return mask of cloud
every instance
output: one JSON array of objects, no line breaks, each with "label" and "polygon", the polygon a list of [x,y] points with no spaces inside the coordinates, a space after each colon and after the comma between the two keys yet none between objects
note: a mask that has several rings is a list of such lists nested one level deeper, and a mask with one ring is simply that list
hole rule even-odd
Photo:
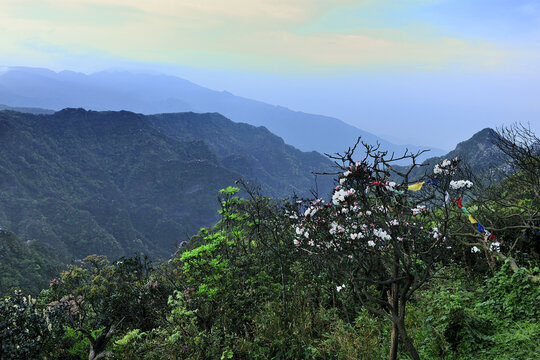
[{"label": "cloud", "polygon": [[[498,44],[480,39],[470,39],[442,32],[436,35],[421,32],[411,27],[393,28],[391,24],[374,28],[360,27],[345,31],[328,26],[317,26],[317,31],[301,32],[302,27],[315,23],[329,11],[352,9],[370,11],[392,8],[393,3],[388,1],[318,0],[275,1],[261,0],[161,0],[157,1],[137,0],[50,0],[46,1],[26,0],[6,0],[5,10],[0,16],[0,29],[5,34],[0,41],[4,49],[19,49],[22,53],[46,51],[35,44],[46,44],[45,48],[64,49],[66,55],[83,52],[87,49],[114,57],[134,60],[214,67],[229,67],[273,72],[308,71],[315,72],[370,68],[481,68],[503,64],[515,55]],[[433,3],[434,0],[415,1],[409,0],[398,5]]]}]

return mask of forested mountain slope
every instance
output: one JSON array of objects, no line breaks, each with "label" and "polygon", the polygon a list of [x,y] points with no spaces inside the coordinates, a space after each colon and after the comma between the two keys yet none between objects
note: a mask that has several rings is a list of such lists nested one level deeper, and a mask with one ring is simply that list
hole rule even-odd
[{"label": "forested mountain slope", "polygon": [[[201,227],[213,224],[217,219],[217,191],[234,183],[239,178],[256,181],[269,194],[284,196],[297,192],[304,196],[314,185],[312,171],[326,171],[331,163],[319,153],[303,153],[285,144],[282,140],[265,129],[234,123],[216,114],[180,114],[149,117],[129,112],[97,112],[78,109],[66,109],[50,115],[35,115],[10,111],[0,111],[0,225],[7,227],[25,241],[35,239],[53,247],[63,261],[70,261],[94,253],[107,255],[111,258],[141,252],[154,256],[165,257],[171,254],[176,244],[187,239]],[[323,187],[328,191],[331,182],[327,179]]]}]

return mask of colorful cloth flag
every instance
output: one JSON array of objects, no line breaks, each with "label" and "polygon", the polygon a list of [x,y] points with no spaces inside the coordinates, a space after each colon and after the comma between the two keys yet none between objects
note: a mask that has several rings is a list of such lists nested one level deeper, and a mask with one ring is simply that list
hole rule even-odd
[{"label": "colorful cloth flag", "polygon": [[448,204],[450,200],[450,196],[448,192],[446,192],[445,195],[445,203],[446,203]]},{"label": "colorful cloth flag", "polygon": [[471,216],[471,215],[468,210],[464,207],[461,208],[463,213],[467,216]]},{"label": "colorful cloth flag", "polygon": [[485,228],[479,223],[477,223],[477,227],[479,232],[481,232],[485,230]]},{"label": "colorful cloth flag", "polygon": [[462,202],[462,197],[457,198],[459,199],[454,200],[457,204],[458,207],[461,208],[463,207]]},{"label": "colorful cloth flag", "polygon": [[408,190],[415,191],[417,191],[421,190],[422,187],[425,182],[423,181],[408,186]]},{"label": "colorful cloth flag", "polygon": [[473,215],[469,215],[469,217],[468,217],[470,222],[473,224],[477,223],[477,221],[471,216]]}]

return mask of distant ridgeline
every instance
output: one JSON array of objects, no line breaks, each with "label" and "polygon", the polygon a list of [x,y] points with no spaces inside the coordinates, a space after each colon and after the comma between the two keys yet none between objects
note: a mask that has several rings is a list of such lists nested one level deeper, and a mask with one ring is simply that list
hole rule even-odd
[{"label": "distant ridgeline", "polygon": [[[94,253],[107,255],[112,258],[142,252],[154,257],[168,257],[179,242],[186,240],[202,226],[213,225],[217,220],[218,190],[233,184],[241,178],[260,185],[264,194],[283,197],[293,195],[308,196],[310,190],[315,188],[313,171],[328,171],[333,164],[317,152],[305,153],[290,146],[264,128],[233,122],[218,114],[202,114],[186,113],[146,116],[124,111],[116,112],[97,112],[78,109],[66,109],[55,113],[36,115],[11,111],[0,111],[0,226],[7,228],[25,242],[36,240],[53,249],[60,261],[69,262]],[[317,182],[321,196],[329,193],[332,183],[330,177],[318,177]],[[5,236],[0,239],[0,246],[5,245]]]},{"label": "distant ridgeline", "polygon": [[[485,128],[472,136],[471,138],[458,144],[455,149],[445,155],[438,157],[432,157],[427,159],[423,162],[423,166],[413,169],[410,175],[410,181],[414,181],[421,178],[426,172],[430,173],[435,165],[446,159],[450,159],[457,157],[465,163],[475,176],[492,181],[496,181],[498,177],[502,173],[508,172],[510,169],[507,162],[508,158],[494,143],[496,138],[496,134],[494,130],[490,128]],[[395,167],[404,170],[406,167]]]}]

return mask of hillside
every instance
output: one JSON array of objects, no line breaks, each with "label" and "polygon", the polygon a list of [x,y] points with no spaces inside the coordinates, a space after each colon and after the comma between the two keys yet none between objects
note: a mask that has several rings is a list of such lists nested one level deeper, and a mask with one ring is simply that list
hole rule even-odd
[{"label": "hillside", "polygon": [[[237,96],[225,91],[214,91],[178,77],[152,74],[141,74],[126,72],[100,72],[89,75],[67,71],[57,73],[46,69],[13,67],[0,75],[0,99],[9,106],[26,107],[37,107],[57,110],[67,107],[80,107],[96,110],[127,110],[147,114],[185,112],[189,111],[201,113],[210,112],[217,112],[236,122],[242,122],[257,126],[264,126],[269,130],[300,150],[324,153],[342,152],[359,137],[370,144],[381,143],[381,148],[401,154],[406,147],[392,143],[335,118],[300,112],[250,99]],[[443,150],[433,149],[429,156],[442,154]],[[412,151],[424,149],[422,146],[407,146]]]},{"label": "hillside", "polygon": [[30,241],[25,243],[9,230],[0,226],[0,295],[6,295],[12,287],[17,287],[36,295],[42,289],[47,287],[51,279],[58,275],[59,271],[62,269],[62,265],[55,256],[51,248],[42,244],[38,241]]},{"label": "hillside", "polygon": [[[50,115],[36,115],[7,111],[0,111],[0,224],[9,228],[23,240],[38,239],[53,247],[63,261],[69,261],[95,253],[116,257],[141,252],[157,257],[168,257],[179,242],[186,240],[202,226],[217,222],[218,190],[232,184],[239,178],[257,181],[270,194],[282,196],[290,195],[295,191],[304,196],[314,184],[311,171],[326,170],[331,163],[318,153],[303,153],[289,146],[265,129],[234,123],[216,114],[180,114],[150,117],[129,112],[97,112],[78,109],[66,109]],[[176,129],[178,134],[184,129],[186,136],[175,136],[172,132]],[[220,141],[220,133],[226,135],[227,142]],[[328,178],[322,188],[331,189]],[[164,131],[167,124],[171,136]],[[194,124],[193,132],[186,131]],[[244,129],[236,134],[237,128]]]}]

